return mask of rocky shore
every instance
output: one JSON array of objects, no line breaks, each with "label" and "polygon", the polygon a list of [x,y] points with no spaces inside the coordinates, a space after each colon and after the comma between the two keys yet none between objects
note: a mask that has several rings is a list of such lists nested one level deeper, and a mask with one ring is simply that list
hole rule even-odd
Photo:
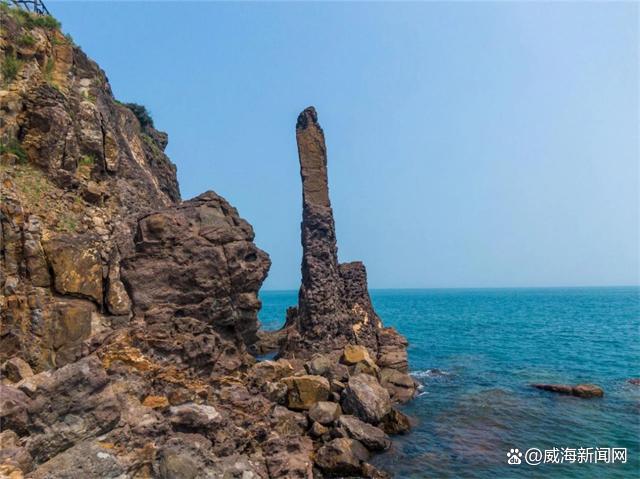
[{"label": "rocky shore", "polygon": [[[289,309],[283,330],[271,334],[258,330],[259,290],[270,268],[269,256],[255,245],[253,229],[225,199],[210,190],[189,201],[181,201],[175,167],[164,153],[168,139],[139,105],[124,105],[114,99],[105,73],[62,33],[56,21],[2,5],[0,122],[0,374],[0,478],[129,478],[133,479],[389,477],[368,463],[371,455],[391,447],[390,435],[408,432],[411,423],[396,407],[414,396],[417,386],[408,373],[406,341],[395,329],[384,328],[369,299],[365,267],[361,262],[338,264],[336,235],[327,182],[327,157],[324,135],[313,108],[304,109],[297,121],[296,134],[303,187],[302,276],[298,305]],[[275,360],[256,361],[255,354],[268,351],[276,353]]]}]

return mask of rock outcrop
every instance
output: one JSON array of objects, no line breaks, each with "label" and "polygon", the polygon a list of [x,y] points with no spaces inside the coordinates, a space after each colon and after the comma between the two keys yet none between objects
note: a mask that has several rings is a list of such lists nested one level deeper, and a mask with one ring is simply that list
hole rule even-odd
[{"label": "rock outcrop", "polygon": [[566,395],[570,395],[583,398],[590,398],[603,397],[604,393],[603,389],[596,385],[592,384],[580,384],[575,386],[563,384],[532,384],[532,387],[542,390]]},{"label": "rock outcrop", "polygon": [[383,328],[368,296],[365,269],[361,263],[338,264],[333,217],[328,195],[324,138],[313,109],[304,110],[298,121],[297,132],[304,189],[303,248],[303,281],[298,308],[290,310],[286,328],[270,340],[281,349],[278,360],[257,362],[249,352],[266,348],[258,330],[259,290],[271,264],[268,255],[255,245],[253,229],[226,200],[211,191],[181,202],[175,168],[164,153],[168,135],[156,130],[144,107],[121,104],[114,99],[105,73],[61,32],[57,21],[0,4],[3,66],[0,90],[0,187],[0,445],[0,477],[56,479],[71,478],[166,479],[240,477],[250,479],[352,477],[388,477],[366,462],[372,453],[389,448],[388,434],[407,432],[409,421],[393,404],[411,399],[416,386],[407,374],[406,340],[393,329]]}]

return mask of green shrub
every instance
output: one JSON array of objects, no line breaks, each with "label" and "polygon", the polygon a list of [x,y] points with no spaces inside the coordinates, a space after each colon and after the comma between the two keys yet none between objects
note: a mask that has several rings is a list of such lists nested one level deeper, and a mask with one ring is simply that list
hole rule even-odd
[{"label": "green shrub", "polygon": [[45,80],[50,84],[53,80],[53,72],[55,64],[55,63],[54,59],[50,57],[47,61],[44,68],[44,74]]},{"label": "green shrub", "polygon": [[29,33],[25,33],[25,34],[20,35],[17,40],[18,44],[25,47],[30,47],[35,45],[36,41],[34,37],[30,34]]},{"label": "green shrub", "polygon": [[1,68],[2,76],[4,80],[5,84],[11,83],[16,77],[21,67],[22,63],[16,56],[14,52],[6,55],[2,63]]},{"label": "green shrub", "polygon": [[18,159],[18,163],[24,164],[27,163],[27,155],[25,151],[20,143],[17,139],[11,139],[7,141],[0,141],[0,155],[7,153],[15,155]]},{"label": "green shrub", "polygon": [[154,123],[152,118],[145,106],[134,103],[123,103],[123,105],[132,111],[140,123],[143,129],[147,127],[147,126],[154,127]]},{"label": "green shrub", "polygon": [[94,165],[96,160],[94,155],[84,155],[77,163],[81,166],[92,166]]}]

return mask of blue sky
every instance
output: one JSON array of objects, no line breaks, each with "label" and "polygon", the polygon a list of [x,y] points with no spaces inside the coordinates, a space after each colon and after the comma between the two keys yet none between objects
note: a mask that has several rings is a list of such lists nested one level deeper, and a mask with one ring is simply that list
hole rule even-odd
[{"label": "blue sky", "polygon": [[330,183],[341,261],[363,259],[368,268],[371,287],[469,287],[639,284],[638,4],[634,3],[516,2],[479,3],[316,3],[50,2],[46,4],[76,41],[106,71],[117,99],[144,103],[153,114],[157,127],[169,133],[168,153],[176,164],[184,199],[211,188],[226,197],[256,229],[256,242],[272,256],[273,264],[265,289],[294,289],[299,285],[301,194],[294,131],[297,113],[310,104],[316,107],[328,142]]}]

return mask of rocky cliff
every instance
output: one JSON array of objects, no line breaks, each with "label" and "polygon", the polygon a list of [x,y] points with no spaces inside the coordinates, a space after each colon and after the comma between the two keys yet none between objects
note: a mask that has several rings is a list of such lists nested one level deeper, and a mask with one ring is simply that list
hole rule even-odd
[{"label": "rocky cliff", "polygon": [[393,405],[411,398],[415,386],[406,373],[406,341],[394,331],[382,327],[368,297],[364,267],[359,263],[338,265],[333,220],[328,195],[324,138],[313,110],[305,110],[298,121],[297,131],[304,188],[303,278],[298,309],[292,309],[286,329],[278,335],[281,359],[258,362],[248,351],[260,348],[257,314],[261,306],[257,294],[270,266],[269,256],[254,245],[252,227],[222,198],[211,191],[181,202],[175,168],[164,153],[168,135],[156,130],[144,108],[115,101],[106,76],[60,29],[54,18],[34,15],[0,4],[1,33],[0,210],[0,478],[316,478],[340,476],[386,477],[367,462],[371,453],[390,447],[388,435],[408,430],[408,420]]}]

